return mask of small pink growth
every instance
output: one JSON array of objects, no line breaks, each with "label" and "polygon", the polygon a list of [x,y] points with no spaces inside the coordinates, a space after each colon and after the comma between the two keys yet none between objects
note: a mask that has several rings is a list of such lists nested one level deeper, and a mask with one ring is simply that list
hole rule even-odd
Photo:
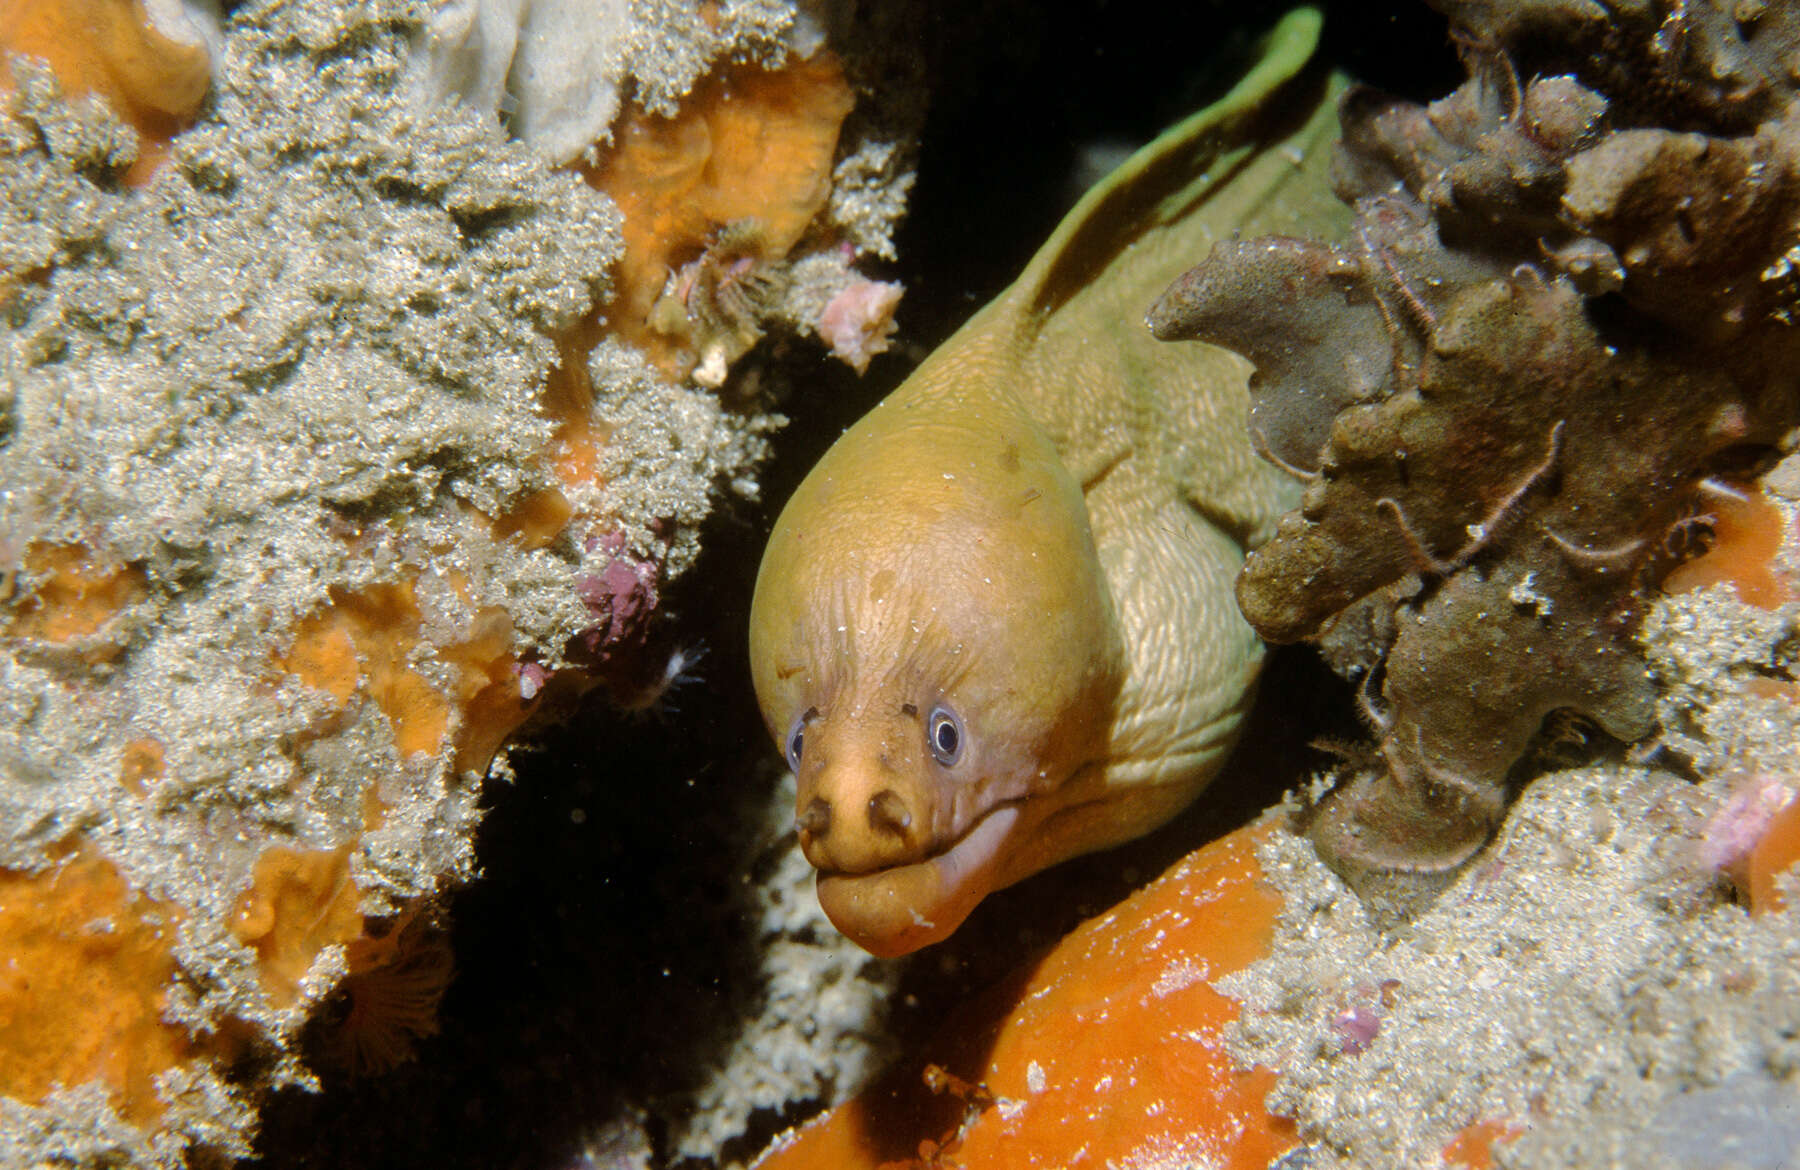
[{"label": "small pink growth", "polygon": [[1361,984],[1349,996],[1349,1005],[1336,1013],[1330,1021],[1330,1028],[1337,1035],[1341,1052],[1352,1055],[1363,1053],[1379,1034],[1386,1011],[1393,1007],[1399,985],[1398,980],[1388,979],[1376,985]]},{"label": "small pink growth", "polygon": [[518,680],[521,700],[530,701],[536,697],[550,677],[551,672],[541,664],[533,662],[524,662],[515,667]]},{"label": "small pink growth", "polygon": [[865,372],[873,355],[886,351],[895,326],[893,316],[904,288],[898,283],[861,280],[848,286],[835,295],[821,313],[816,326],[819,334],[830,346],[834,354],[849,364],[860,374]]},{"label": "small pink growth", "polygon": [[1742,865],[1767,831],[1772,820],[1793,798],[1794,792],[1774,776],[1758,774],[1747,778],[1707,821],[1698,849],[1700,864],[1715,870],[1731,870]]},{"label": "small pink growth", "polygon": [[1371,1007],[1358,1004],[1339,1012],[1333,1017],[1330,1027],[1338,1035],[1341,1052],[1354,1055],[1363,1052],[1378,1035],[1383,1017]]},{"label": "small pink growth", "polygon": [[589,553],[602,552],[616,556],[625,549],[625,534],[617,530],[612,530],[601,534],[590,534],[584,541],[584,550]]},{"label": "small pink growth", "polygon": [[[603,654],[631,637],[642,633],[643,620],[656,606],[658,599],[656,584],[658,570],[656,564],[615,555],[599,573],[577,576],[575,583],[578,594],[597,623],[581,634],[589,649]],[[623,548],[622,536],[615,546],[608,538],[601,538],[598,547],[607,551]]]}]

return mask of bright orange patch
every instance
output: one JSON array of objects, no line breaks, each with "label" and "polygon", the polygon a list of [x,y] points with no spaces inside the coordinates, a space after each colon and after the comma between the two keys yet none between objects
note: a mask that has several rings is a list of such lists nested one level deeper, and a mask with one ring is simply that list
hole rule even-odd
[{"label": "bright orange patch", "polygon": [[605,335],[605,331],[593,320],[581,322],[560,344],[561,359],[548,375],[543,400],[545,413],[558,424],[549,449],[550,466],[558,479],[570,489],[599,485],[599,464],[611,432],[592,412],[593,388],[586,369],[586,357]]},{"label": "bright orange patch", "polygon": [[1525,1131],[1522,1127],[1502,1121],[1484,1120],[1467,1125],[1443,1150],[1443,1157],[1446,1163],[1462,1166],[1470,1170],[1489,1170],[1493,1165],[1492,1151],[1496,1144],[1503,1145],[1515,1140]]},{"label": "bright orange patch", "polygon": [[[1224,1028],[1238,1016],[1238,1004],[1214,989],[1210,982],[1266,955],[1281,900],[1262,881],[1253,848],[1274,826],[1264,821],[1203,847],[1111,911],[1078,927],[1032,969],[957,1013],[936,1045],[864,1094],[805,1128],[758,1163],[759,1170],[849,1170],[926,1163],[981,1169],[1185,1164],[1260,1170],[1298,1143],[1290,1121],[1269,1116],[1263,1103],[1275,1080],[1269,1070],[1238,1071],[1224,1048]],[[920,1083],[925,1061],[939,1066],[935,1080],[968,1090],[934,1097]],[[956,1133],[963,1110],[974,1116]]]},{"label": "bright orange patch", "polygon": [[523,549],[534,550],[546,547],[563,531],[573,514],[573,507],[562,493],[552,488],[525,497],[510,510],[497,518],[494,523],[495,534],[502,539],[517,539]]},{"label": "bright orange patch", "polygon": [[494,606],[479,610],[465,640],[443,648],[443,657],[461,668],[456,696],[464,715],[456,739],[456,770],[484,772],[502,743],[524,721],[535,704],[522,699],[517,669],[518,661],[512,651],[514,629],[508,613]]},{"label": "bright orange patch", "polygon": [[390,720],[399,752],[409,755],[437,753],[449,731],[453,710],[463,715],[454,738],[457,769],[483,770],[503,742],[529,715],[534,705],[521,699],[513,649],[513,626],[505,610],[493,606],[478,611],[465,638],[437,648],[442,660],[459,668],[450,695],[443,694],[409,664],[420,638],[422,618],[412,581],[371,586],[357,591],[332,588],[330,606],[296,624],[292,646],[275,664],[344,704],[362,686]]},{"label": "bright orange patch", "polygon": [[333,619],[330,610],[299,622],[290,651],[276,661],[281,669],[298,677],[309,686],[329,693],[342,705],[355,691],[361,679],[361,670],[354,641],[342,622]]},{"label": "bright orange patch", "polygon": [[7,603],[8,612],[0,615],[0,634],[64,645],[96,634],[144,593],[145,579],[141,568],[100,557],[83,545],[32,545],[27,549],[23,561],[24,591]]},{"label": "bright orange patch", "polygon": [[1800,799],[1793,799],[1774,815],[1765,831],[1751,851],[1746,863],[1746,881],[1751,911],[1756,914],[1783,909],[1787,903],[1775,884],[1775,878],[1789,869],[1800,859]]},{"label": "bright orange patch", "polygon": [[150,738],[142,738],[128,742],[121,754],[120,776],[121,784],[135,795],[144,796],[150,782],[161,777],[165,770],[165,757],[163,745],[157,740]]},{"label": "bright orange patch", "polygon": [[757,222],[764,258],[784,258],[827,201],[839,129],[855,98],[835,57],[822,53],[772,71],[745,64],[727,64],[696,85],[673,118],[631,110],[615,128],[613,145],[593,168],[583,168],[589,182],[612,197],[624,214],[625,255],[617,274],[617,297],[605,310],[609,332],[639,347],[676,376],[684,376],[693,356],[679,357],[648,326],[649,313],[671,272],[697,257],[719,228],[750,219]]},{"label": "bright orange patch", "polygon": [[397,747],[404,756],[437,752],[449,723],[449,703],[408,662],[417,643],[422,620],[412,582],[374,585],[355,591],[335,587],[330,590],[332,605],[296,624],[292,647],[275,665],[344,703],[362,685],[392,723]]},{"label": "bright orange patch", "polygon": [[1774,561],[1785,535],[1782,513],[1758,488],[1741,501],[1721,498],[1715,507],[1714,544],[1706,553],[1676,567],[1664,580],[1663,588],[1669,593],[1680,593],[1722,583],[1730,583],[1741,602],[1772,611],[1795,596],[1789,583],[1776,573]]},{"label": "bright orange patch", "polygon": [[266,849],[256,862],[250,887],[241,895],[230,925],[238,938],[258,951],[262,987],[278,1007],[286,1007],[298,998],[300,981],[325,946],[349,943],[363,935],[363,919],[359,909],[359,892],[350,874],[350,846],[329,850],[306,850],[277,846]]},{"label": "bright orange patch", "polygon": [[49,869],[36,873],[0,869],[0,1094],[34,1104],[58,1085],[74,1086],[97,1080],[109,1088],[115,1107],[132,1122],[147,1126],[164,1113],[152,1078],[194,1056],[198,1047],[183,1030],[160,1019],[176,964],[171,954],[178,918],[177,909],[134,892],[110,862],[81,848],[65,851]]},{"label": "bright orange patch", "polygon": [[135,185],[144,183],[168,154],[168,141],[190,122],[211,85],[211,62],[205,48],[172,40],[156,29],[145,11],[144,0],[0,0],[0,89],[11,88],[12,80],[4,64],[5,54],[15,53],[45,61],[68,95],[93,94],[103,99],[140,134],[140,156],[126,178]]}]

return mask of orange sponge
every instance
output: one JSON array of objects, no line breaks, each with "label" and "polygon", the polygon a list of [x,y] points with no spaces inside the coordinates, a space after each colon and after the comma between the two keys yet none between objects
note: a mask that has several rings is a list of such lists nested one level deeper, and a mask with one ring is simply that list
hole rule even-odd
[{"label": "orange sponge", "polygon": [[436,753],[449,730],[453,710],[462,713],[455,743],[458,770],[484,770],[501,743],[527,718],[534,705],[521,697],[512,647],[513,626],[504,611],[489,606],[478,610],[464,639],[438,648],[441,657],[460,668],[451,695],[443,694],[410,664],[423,621],[412,580],[348,589],[332,588],[330,605],[296,624],[292,647],[275,665],[344,704],[362,687],[392,722],[397,748],[405,755]]},{"label": "orange sponge", "polygon": [[210,87],[212,63],[205,44],[172,38],[156,26],[143,0],[0,0],[0,89],[11,87],[3,56],[12,53],[43,60],[71,95],[94,94],[103,99],[140,134],[140,155],[126,181],[143,183],[167,155],[167,141],[190,122]]},{"label": "orange sponge", "polygon": [[1706,553],[1678,566],[1664,579],[1663,588],[1670,593],[1683,592],[1729,582],[1743,603],[1772,611],[1795,596],[1787,580],[1775,572],[1774,560],[1786,533],[1782,513],[1759,489],[1740,497],[1720,492],[1713,500],[1714,543]]},{"label": "orange sponge", "polygon": [[1486,1120],[1467,1125],[1442,1151],[1444,1163],[1464,1167],[1468,1170],[1489,1170],[1493,1165],[1493,1147],[1514,1141],[1525,1132],[1523,1127],[1502,1121]]},{"label": "orange sponge", "polygon": [[[5,582],[11,597],[0,595],[6,610],[0,613],[0,634],[66,646],[96,634],[145,592],[142,570],[104,557],[81,545],[32,545],[25,550],[20,578]],[[87,649],[88,656],[103,661],[116,655],[118,647],[102,645]]]},{"label": "orange sponge", "polygon": [[1752,912],[1757,914],[1785,908],[1785,899],[1775,884],[1775,878],[1800,861],[1800,798],[1790,801],[1773,815],[1761,836],[1751,850],[1745,864],[1747,891]]},{"label": "orange sponge", "polygon": [[[736,227],[744,238],[730,264],[778,260],[786,255],[826,203],[840,126],[855,101],[839,64],[829,53],[822,53],[772,71],[745,64],[726,65],[695,86],[673,119],[633,110],[616,126],[613,146],[585,173],[589,182],[612,197],[624,215],[625,253],[617,274],[617,297],[606,309],[607,332],[641,348],[671,376],[684,377],[700,359],[703,342],[673,337],[650,327],[651,311],[673,272],[699,259],[724,229]],[[717,306],[686,305],[697,316],[733,312],[729,303]]]},{"label": "orange sponge", "polygon": [[350,847],[329,850],[305,850],[279,846],[269,848],[258,858],[250,888],[241,896],[231,925],[238,938],[258,950],[262,986],[276,1004],[284,1008],[298,999],[301,979],[325,946],[348,943],[362,935],[363,920],[358,907],[358,892],[349,872]]},{"label": "orange sponge", "polygon": [[1134,1165],[1195,1165],[1262,1170],[1298,1143],[1290,1122],[1269,1115],[1263,1103],[1275,1080],[1271,1071],[1236,1069],[1224,1046],[1224,1028],[1238,1016],[1238,1005],[1210,983],[1266,955],[1280,901],[1261,879],[1253,848],[1275,825],[1267,819],[1200,849],[1108,913],[1081,925],[1028,971],[957,1013],[939,1041],[869,1091],[774,1145],[757,1165],[762,1170],[839,1170],[928,1164],[1004,1168]]},{"label": "orange sponge", "polygon": [[59,1085],[73,1086],[96,1080],[108,1086],[119,1114],[139,1125],[154,1123],[164,1111],[152,1078],[206,1050],[229,1058],[231,1042],[220,1035],[203,1044],[161,1018],[176,965],[171,950],[178,922],[176,909],[133,892],[109,860],[77,847],[61,853],[46,870],[35,873],[0,870],[0,1033],[0,1095],[35,1103]]}]

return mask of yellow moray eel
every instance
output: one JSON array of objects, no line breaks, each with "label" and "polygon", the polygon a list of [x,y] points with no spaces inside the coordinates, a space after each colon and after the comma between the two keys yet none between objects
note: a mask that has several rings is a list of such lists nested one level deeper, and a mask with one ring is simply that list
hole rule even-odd
[{"label": "yellow moray eel", "polygon": [[1327,176],[1337,83],[1309,70],[1320,17],[1301,9],[1275,27],[1262,60],[1223,100],[1165,132],[1082,198],[1019,278],[838,441],[799,487],[775,525],[760,568],[749,625],[754,685],[767,726],[798,776],[797,829],[825,910],[843,933],[876,955],[901,954],[947,937],[985,895],[1062,860],[1149,832],[1186,806],[1215,773],[1247,708],[1263,651],[1233,603],[1233,582],[1248,548],[1264,539],[1298,494],[1284,476],[1257,458],[1246,435],[1248,363],[1221,348],[1156,343],[1142,324],[1149,303],[1223,235],[1338,234],[1349,215],[1332,197]]}]

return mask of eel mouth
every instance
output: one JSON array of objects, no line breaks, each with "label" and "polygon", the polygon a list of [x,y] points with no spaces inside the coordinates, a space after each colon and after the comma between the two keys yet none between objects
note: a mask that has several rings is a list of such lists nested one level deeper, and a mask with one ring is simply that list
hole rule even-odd
[{"label": "eel mouth", "polygon": [[1002,848],[1019,819],[1018,804],[1008,802],[989,811],[949,847],[923,860],[858,874],[819,872],[817,882],[819,902],[834,925],[855,943],[878,957],[897,957],[943,939],[953,932],[986,894],[996,888],[995,876],[1002,860]]}]

